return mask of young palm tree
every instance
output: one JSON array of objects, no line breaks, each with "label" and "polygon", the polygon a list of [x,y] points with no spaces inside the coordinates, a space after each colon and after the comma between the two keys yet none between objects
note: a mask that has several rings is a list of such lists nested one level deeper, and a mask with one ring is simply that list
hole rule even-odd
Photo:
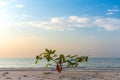
[{"label": "young palm tree", "polygon": [[[72,55],[66,55],[66,56],[63,54],[58,55],[55,53],[56,51],[57,50],[45,49],[45,52],[41,53],[41,54],[36,56],[36,60],[35,64],[37,64],[39,60],[46,59],[48,62],[53,61],[56,65],[56,72],[57,70],[60,74],[63,68],[63,66],[70,67],[77,67],[79,62],[87,62],[88,60],[88,56],[84,56]],[[50,65],[53,65],[51,64],[46,64],[46,68],[47,67]]]}]

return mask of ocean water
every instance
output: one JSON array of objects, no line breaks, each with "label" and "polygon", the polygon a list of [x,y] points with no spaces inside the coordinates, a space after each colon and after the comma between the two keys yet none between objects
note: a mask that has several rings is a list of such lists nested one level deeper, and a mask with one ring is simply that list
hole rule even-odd
[{"label": "ocean water", "polygon": [[[35,59],[33,58],[0,58],[0,68],[36,68],[45,67],[45,64],[48,63],[44,60],[38,62],[38,64],[35,64]],[[80,63],[78,67],[81,68],[120,68],[120,58],[90,58],[87,63]],[[51,67],[53,67],[52,65]]]}]

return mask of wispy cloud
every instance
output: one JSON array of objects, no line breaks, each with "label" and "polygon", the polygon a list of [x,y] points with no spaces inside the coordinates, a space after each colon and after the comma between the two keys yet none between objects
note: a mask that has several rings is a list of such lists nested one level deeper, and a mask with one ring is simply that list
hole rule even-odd
[{"label": "wispy cloud", "polygon": [[106,15],[110,15],[115,14],[115,13],[120,11],[118,8],[119,7],[113,7],[112,9],[108,9],[106,13]]},{"label": "wispy cloud", "polygon": [[1,19],[7,17],[9,15],[6,13],[0,13],[0,17]]},{"label": "wispy cloud", "polygon": [[18,4],[14,6],[20,8],[21,8],[25,6],[22,4]]},{"label": "wispy cloud", "polygon": [[31,16],[27,14],[22,13],[24,14],[18,15],[18,19],[21,20],[25,20],[29,18]]},{"label": "wispy cloud", "polygon": [[12,0],[9,2],[16,2],[18,0]]},{"label": "wispy cloud", "polygon": [[[7,10],[15,8],[21,8],[25,6],[22,4],[18,4],[17,5],[16,0],[3,0],[5,1],[0,1],[0,11],[4,11],[6,9]],[[13,5],[13,3],[14,3],[14,4]]]},{"label": "wispy cloud", "polygon": [[15,0],[0,0],[0,7],[6,7],[12,3],[15,3],[17,1]]},{"label": "wispy cloud", "polygon": [[25,6],[22,4],[17,4],[17,0],[0,0],[0,20],[1,22],[15,19],[16,18],[18,18],[17,15],[19,15],[20,15],[19,17],[19,20],[25,19],[27,16],[26,14],[22,14],[22,13],[20,14],[22,15],[18,14],[14,12],[15,13],[13,14],[10,13],[14,13],[12,11],[14,10],[12,9],[21,8]]},{"label": "wispy cloud", "polygon": [[0,7],[2,7],[3,5],[3,7],[8,5],[10,3],[7,1],[0,1]]}]

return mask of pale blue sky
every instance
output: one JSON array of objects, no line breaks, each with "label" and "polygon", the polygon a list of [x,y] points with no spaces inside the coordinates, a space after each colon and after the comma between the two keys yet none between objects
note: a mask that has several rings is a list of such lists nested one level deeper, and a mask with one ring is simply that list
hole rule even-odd
[{"label": "pale blue sky", "polygon": [[2,58],[7,57],[35,57],[35,56],[46,48],[55,49],[60,53],[71,54],[90,55],[90,57],[120,57],[120,14],[120,0],[0,0],[0,38],[1,36],[0,45],[0,53]]}]

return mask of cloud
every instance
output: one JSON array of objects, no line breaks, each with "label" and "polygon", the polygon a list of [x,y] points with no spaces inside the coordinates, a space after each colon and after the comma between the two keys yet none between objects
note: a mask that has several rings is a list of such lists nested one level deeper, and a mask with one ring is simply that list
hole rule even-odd
[{"label": "cloud", "polygon": [[[12,9],[16,8],[20,8],[25,7],[21,4],[17,4],[16,6],[16,0],[4,0],[0,1],[0,19],[2,14],[3,16],[5,13],[5,15],[9,13]],[[13,5],[13,3],[14,3],[14,4]]]},{"label": "cloud", "polygon": [[115,13],[120,11],[117,7],[112,8],[114,9],[109,9],[107,10],[106,15],[111,15]]},{"label": "cloud", "polygon": [[0,20],[7,17],[9,15],[5,13],[0,13],[0,17],[1,19]]},{"label": "cloud", "polygon": [[4,0],[0,1],[0,7],[5,7],[12,3],[15,3],[17,1],[15,0]]},{"label": "cloud", "polygon": [[52,30],[58,30],[62,31],[67,30],[75,30],[77,28],[90,28],[97,27],[99,29],[103,29],[107,31],[111,31],[120,30],[120,25],[119,27],[120,23],[120,19],[113,18],[109,18],[95,17],[90,18],[84,17],[73,16],[69,16],[69,17],[64,18],[66,17],[53,18],[52,17],[50,21],[36,21],[24,23],[28,26],[42,28]]},{"label": "cloud", "polygon": [[8,9],[8,7],[9,5],[11,3],[5,0],[4,1],[0,1],[0,13],[3,13],[7,11]]},{"label": "cloud", "polygon": [[18,4],[14,6],[20,8],[21,8],[25,6],[22,4]]},{"label": "cloud", "polygon": [[120,10],[118,9],[108,9],[109,12],[118,12]]},{"label": "cloud", "polygon": [[7,1],[0,1],[0,7],[3,7],[8,5],[10,3]]},{"label": "cloud", "polygon": [[60,31],[71,30],[75,30],[79,28],[79,29],[82,28],[97,28],[97,30],[101,30],[102,28],[102,30],[111,31],[116,31],[120,30],[120,19],[114,18],[97,17],[89,17],[91,18],[86,17],[72,16],[64,17],[52,18],[48,21],[29,21],[25,20],[24,22],[24,19],[27,15],[25,15],[23,14],[22,18],[23,20],[18,21],[13,23],[9,23],[10,24],[6,25],[7,23],[5,23],[5,25],[2,23],[1,22],[0,26],[13,26],[18,27],[25,26],[32,27],[41,28],[49,30],[56,30]]},{"label": "cloud", "polygon": [[89,20],[88,18],[81,18],[77,16],[72,16],[68,17],[68,18],[70,22],[75,22],[84,24],[85,22],[85,24],[90,21]]},{"label": "cloud", "polygon": [[[16,4],[17,0],[0,0],[0,20],[1,22],[11,20],[11,21],[15,19],[18,20],[22,20],[28,18],[28,15],[24,14],[21,14],[21,15],[18,13],[12,11],[17,9],[15,8],[21,8],[25,6],[22,4]],[[21,16],[18,16],[19,14]],[[14,14],[11,14],[12,13]]]},{"label": "cloud", "polygon": [[95,18],[95,21],[94,22],[98,28],[102,28],[108,31],[120,30],[120,19],[110,18]]},{"label": "cloud", "polygon": [[71,16],[66,18],[65,17],[53,18],[52,17],[50,21],[40,21],[32,22],[28,22],[27,25],[34,27],[45,28],[43,29],[57,30],[63,31],[66,30],[74,30],[76,26],[77,27],[90,27],[88,26],[90,22],[88,18],[86,18],[75,16]]},{"label": "cloud", "polygon": [[18,15],[19,20],[25,20],[29,17],[31,17],[29,15],[25,14],[20,14],[22,15]]},{"label": "cloud", "polygon": [[18,0],[11,0],[11,2],[16,2]]},{"label": "cloud", "polygon": [[91,22],[89,18],[85,17],[73,16],[69,16],[67,20],[68,23],[70,27],[81,27],[82,28],[87,27],[91,27],[90,24],[91,26]]}]

